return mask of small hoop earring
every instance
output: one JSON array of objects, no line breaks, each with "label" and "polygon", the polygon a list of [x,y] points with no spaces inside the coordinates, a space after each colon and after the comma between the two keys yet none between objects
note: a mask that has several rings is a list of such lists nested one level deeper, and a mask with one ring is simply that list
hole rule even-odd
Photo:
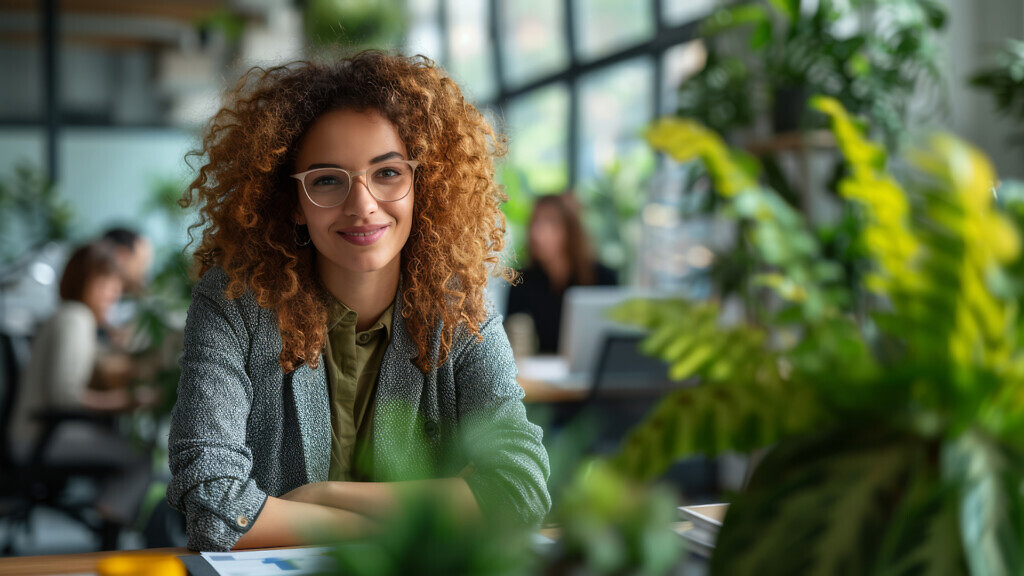
[{"label": "small hoop earring", "polygon": [[293,221],[293,227],[294,241],[297,246],[303,247],[308,246],[311,242],[311,238],[308,232],[308,228],[304,225],[301,225],[301,231],[300,229],[300,225]]}]

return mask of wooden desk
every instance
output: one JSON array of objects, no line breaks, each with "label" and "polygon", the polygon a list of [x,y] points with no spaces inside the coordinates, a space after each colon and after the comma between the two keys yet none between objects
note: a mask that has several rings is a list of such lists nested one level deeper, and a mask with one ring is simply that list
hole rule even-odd
[{"label": "wooden desk", "polygon": [[[127,551],[115,551],[16,557],[0,558],[0,574],[7,576],[49,576],[91,574],[95,573],[97,564],[101,559],[111,555],[145,555],[156,554],[176,556],[199,554],[184,548],[156,548]],[[557,541],[561,536],[561,530],[555,526],[539,530],[541,535]],[[679,535],[692,528],[692,522],[675,522],[672,527]]]},{"label": "wooden desk", "polygon": [[177,556],[198,554],[183,548],[159,548],[130,551],[115,551],[52,555],[44,556],[28,556],[4,558],[0,558],[0,574],[7,576],[64,575],[67,574],[86,574],[95,573],[97,564],[101,559],[112,555],[163,554]]},{"label": "wooden desk", "polygon": [[577,402],[585,400],[590,391],[585,388],[576,388],[558,387],[542,380],[527,378],[521,376],[516,379],[525,392],[524,403],[554,403]]}]

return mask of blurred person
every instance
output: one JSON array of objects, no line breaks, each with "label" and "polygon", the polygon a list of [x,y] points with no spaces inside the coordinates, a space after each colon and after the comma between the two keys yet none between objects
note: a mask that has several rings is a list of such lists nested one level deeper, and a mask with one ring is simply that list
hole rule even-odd
[{"label": "blurred person", "polygon": [[153,260],[153,248],[151,243],[148,239],[132,229],[124,227],[114,227],[106,230],[102,236],[103,239],[111,243],[115,248],[117,260],[123,279],[125,293],[132,296],[137,296],[141,295],[147,283],[148,272]]},{"label": "blurred person", "polygon": [[537,527],[551,505],[546,483],[549,466],[540,428],[528,422],[509,344],[493,306],[485,300],[485,287],[503,243],[502,193],[494,180],[494,156],[504,152],[504,143],[451,79],[429,60],[368,51],[345,59],[297,63],[266,70],[254,69],[212,121],[197,155],[205,159],[181,204],[199,203],[202,238],[195,255],[201,272],[188,314],[181,377],[171,425],[169,502],[185,514],[190,548],[204,550],[292,545],[366,535],[376,529],[380,520],[402,512],[402,496],[410,491],[442,501],[468,521],[497,521]]},{"label": "blurred person", "polygon": [[544,354],[554,354],[558,352],[564,294],[569,287],[580,285],[617,285],[617,273],[596,260],[581,220],[579,203],[570,192],[554,195],[539,196],[536,200],[528,227],[528,266],[519,272],[519,281],[510,288],[506,312],[510,319],[516,314],[526,314],[532,319],[537,338],[537,352]]},{"label": "blurred person", "polygon": [[143,297],[148,280],[148,274],[153,258],[153,247],[149,240],[134,230],[126,227],[111,227],[100,238],[114,246],[116,259],[121,273],[124,288],[122,297],[110,308],[104,323],[100,326],[100,338],[110,344],[113,349],[126,354],[139,352],[148,347],[148,342],[138,334],[136,320],[139,313],[139,298]]},{"label": "blurred person", "polygon": [[[27,463],[44,429],[32,416],[44,409],[81,410],[112,414],[132,408],[139,404],[127,386],[131,367],[121,362],[105,362],[97,333],[110,308],[122,294],[123,282],[114,246],[105,240],[78,247],[67,261],[59,286],[61,302],[57,310],[35,333],[29,362],[21,381],[11,429],[14,450],[18,458]],[[136,453],[126,440],[108,426],[84,421],[69,421],[59,425],[50,440],[41,464],[73,465],[77,463],[110,467],[112,472],[100,488],[96,508],[105,521],[122,527],[133,523],[149,483],[151,467],[148,458]],[[143,396],[142,403],[152,402]]]}]

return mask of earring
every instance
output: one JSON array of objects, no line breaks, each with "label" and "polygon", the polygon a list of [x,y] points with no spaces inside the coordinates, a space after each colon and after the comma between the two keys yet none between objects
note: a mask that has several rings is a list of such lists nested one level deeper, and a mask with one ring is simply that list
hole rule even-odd
[{"label": "earring", "polygon": [[293,221],[293,227],[294,241],[297,246],[303,247],[309,245],[311,241],[311,238],[308,232],[308,228],[304,225],[299,225]]}]

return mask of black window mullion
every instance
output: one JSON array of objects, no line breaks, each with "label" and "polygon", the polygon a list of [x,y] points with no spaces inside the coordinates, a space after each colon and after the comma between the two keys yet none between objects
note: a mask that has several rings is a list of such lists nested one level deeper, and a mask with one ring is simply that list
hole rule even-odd
[{"label": "black window mullion", "polygon": [[[663,82],[663,63],[667,48],[662,46],[657,48],[652,55],[654,62],[653,86],[652,95],[652,120],[660,116],[663,103],[661,89]],[[662,0],[651,0],[652,17],[654,18],[654,38],[658,38],[662,36],[665,28],[662,16]]]},{"label": "black window mullion", "polygon": [[568,137],[566,142],[567,160],[567,180],[569,189],[575,189],[577,182],[578,156],[580,133],[579,125],[580,109],[578,58],[576,48],[576,41],[573,0],[563,0],[564,16],[563,26],[569,60],[569,66],[567,82],[569,97]]},{"label": "black window mullion", "polygon": [[489,0],[489,12],[488,25],[491,44],[491,57],[493,69],[493,74],[496,79],[496,92],[498,96],[500,106],[500,100],[507,91],[506,75],[504,70],[503,53],[503,47],[500,42],[501,38],[501,24],[503,24],[503,18],[498,15],[500,0]]}]

